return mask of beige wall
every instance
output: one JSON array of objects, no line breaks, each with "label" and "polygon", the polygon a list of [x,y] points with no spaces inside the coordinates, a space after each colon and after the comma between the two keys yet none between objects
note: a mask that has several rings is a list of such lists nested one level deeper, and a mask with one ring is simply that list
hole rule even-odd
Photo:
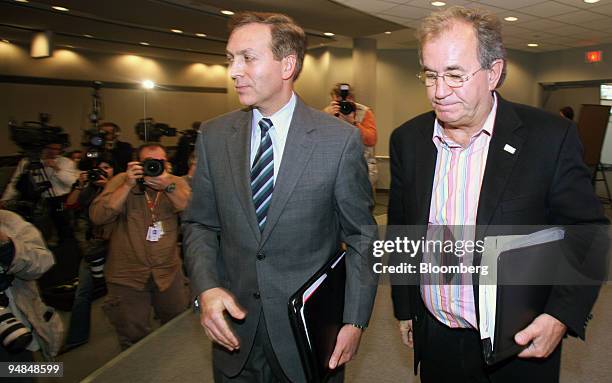
[{"label": "beige wall", "polygon": [[[540,82],[557,82],[578,81],[608,79],[612,79],[612,44],[551,52],[537,55],[537,80]],[[603,62],[591,64],[585,62],[585,51],[604,50]]]},{"label": "beige wall", "polygon": [[[61,49],[56,50],[52,58],[33,60],[25,48],[17,45],[0,43],[0,74],[6,75],[109,82],[138,83],[145,79],[150,79],[161,85],[228,88],[227,70],[225,66],[124,55],[113,55]],[[70,135],[72,148],[77,148],[81,140],[81,130],[91,127],[87,117],[91,110],[92,88],[63,86],[13,84],[3,82],[0,86],[0,125],[0,155],[15,154],[18,149],[9,138],[9,132],[4,126],[11,118],[18,122],[38,120],[39,111],[51,114],[51,124],[63,127]],[[192,121],[205,120],[226,112],[235,105],[233,95],[222,93],[178,92],[155,89],[147,92],[146,115],[180,130],[190,128]],[[103,117],[122,126],[122,139],[136,145],[140,144],[133,127],[144,115],[144,90],[112,89],[102,87],[100,92],[103,103]],[[177,138],[163,138],[162,143],[174,146]]]}]

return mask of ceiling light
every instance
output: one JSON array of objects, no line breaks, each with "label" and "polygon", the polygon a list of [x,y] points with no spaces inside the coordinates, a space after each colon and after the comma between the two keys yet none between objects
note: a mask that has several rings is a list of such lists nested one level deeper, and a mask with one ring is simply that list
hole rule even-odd
[{"label": "ceiling light", "polygon": [[74,46],[70,45],[65,45],[66,48],[74,48]]},{"label": "ceiling light", "polygon": [[330,37],[335,36],[335,34],[330,32],[325,32],[324,35]]},{"label": "ceiling light", "polygon": [[431,2],[431,5],[438,7],[441,7],[446,5],[446,3],[441,1],[435,1]]},{"label": "ceiling light", "polygon": [[182,34],[183,32],[182,30],[178,29],[171,29],[171,31],[175,33]]},{"label": "ceiling light", "polygon": [[93,36],[88,34],[84,34],[83,36],[87,38],[93,38]]},{"label": "ceiling light", "polygon": [[53,9],[58,11],[67,12],[69,11],[69,9],[64,7],[58,6],[52,6],[52,10]]},{"label": "ceiling light", "polygon": [[540,45],[536,43],[528,43],[527,46],[530,47],[537,47]]},{"label": "ceiling light", "polygon": [[391,31],[385,31],[384,33],[388,35],[392,33]]},{"label": "ceiling light", "polygon": [[582,0],[585,2],[583,3],[591,4],[599,2],[601,0]]},{"label": "ceiling light", "polygon": [[140,42],[139,44],[146,46],[149,46],[150,44],[146,42]]},{"label": "ceiling light", "polygon": [[513,22],[518,20],[518,18],[513,16],[507,16],[509,17],[505,17],[504,20],[511,22]]},{"label": "ceiling light", "polygon": [[14,0],[17,2],[24,3],[28,3],[28,0]]},{"label": "ceiling light", "polygon": [[196,33],[196,36],[201,37],[206,37],[207,35],[203,33]]},{"label": "ceiling light", "polygon": [[142,81],[142,87],[145,89],[153,89],[155,87],[155,83],[151,80],[146,80]]},{"label": "ceiling light", "polygon": [[221,10],[220,12],[225,15],[234,15],[234,12],[229,10]]}]

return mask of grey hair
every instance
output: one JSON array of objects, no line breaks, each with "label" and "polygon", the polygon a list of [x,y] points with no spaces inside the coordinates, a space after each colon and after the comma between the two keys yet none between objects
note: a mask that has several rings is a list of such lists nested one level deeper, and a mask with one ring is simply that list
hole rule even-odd
[{"label": "grey hair", "polygon": [[478,58],[481,68],[490,69],[495,60],[503,60],[503,67],[501,75],[495,88],[500,88],[506,78],[506,51],[503,44],[502,37],[502,25],[499,19],[495,15],[488,11],[479,9],[474,9],[458,6],[454,6],[447,9],[433,13],[423,19],[416,32],[416,37],[419,43],[419,57],[422,64],[422,47],[429,40],[438,36],[443,32],[449,29],[457,22],[463,22],[473,27],[478,41]]}]

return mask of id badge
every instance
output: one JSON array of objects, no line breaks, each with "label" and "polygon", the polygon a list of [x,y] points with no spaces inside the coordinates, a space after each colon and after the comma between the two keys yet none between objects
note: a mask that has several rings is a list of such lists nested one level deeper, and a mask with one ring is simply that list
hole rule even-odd
[{"label": "id badge", "polygon": [[155,226],[149,226],[147,234],[146,240],[151,242],[155,242],[159,241],[160,237],[160,233],[158,228]]},{"label": "id badge", "polygon": [[165,234],[162,223],[161,221],[156,221],[153,225],[153,227],[157,228],[159,232],[159,235],[160,237],[164,235]]}]

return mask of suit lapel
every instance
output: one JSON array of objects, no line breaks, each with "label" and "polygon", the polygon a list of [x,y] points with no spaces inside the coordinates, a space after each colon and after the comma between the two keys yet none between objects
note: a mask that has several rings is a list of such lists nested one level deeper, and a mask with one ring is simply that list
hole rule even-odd
[{"label": "suit lapel", "polygon": [[246,219],[256,238],[259,242],[261,236],[252,199],[252,193],[250,183],[250,158],[251,136],[252,112],[248,109],[242,118],[238,119],[233,127],[234,133],[230,135],[226,145],[227,147],[231,173],[239,201],[245,214]]},{"label": "suit lapel", "polygon": [[432,113],[432,117],[430,123],[419,127],[421,135],[418,139],[422,140],[416,144],[416,158],[415,181],[417,208],[418,214],[416,220],[416,224],[428,224],[429,213],[431,202],[437,155],[437,150],[432,140],[435,115]]},{"label": "suit lapel", "polygon": [[309,138],[309,133],[315,130],[315,126],[310,115],[307,107],[299,97],[298,97],[290,125],[280,168],[276,179],[270,207],[268,213],[267,221],[261,239],[261,245],[263,245],[276,225],[285,206],[304,170],[307,164],[314,147],[314,142]]},{"label": "suit lapel", "polygon": [[476,224],[483,227],[479,230],[483,236],[486,232],[486,227],[490,224],[496,209],[499,204],[517,159],[520,155],[524,139],[522,135],[521,121],[515,112],[511,104],[497,95],[498,103],[493,133],[489,147],[487,162],[481,188]]}]

